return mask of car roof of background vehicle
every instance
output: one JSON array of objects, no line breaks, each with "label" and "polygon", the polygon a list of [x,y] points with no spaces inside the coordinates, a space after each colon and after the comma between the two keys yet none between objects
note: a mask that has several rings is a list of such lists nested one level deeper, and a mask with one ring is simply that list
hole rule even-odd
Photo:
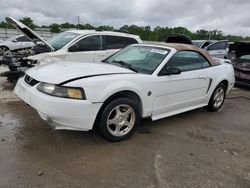
[{"label": "car roof of background vehicle", "polygon": [[24,35],[16,35],[11,37],[10,37],[4,40],[0,40],[0,42],[4,42],[8,41],[13,40],[19,37],[26,36]]},{"label": "car roof of background vehicle", "polygon": [[180,34],[176,33],[178,34],[173,34],[168,37],[165,42],[170,43],[175,43],[188,44],[193,45],[192,40],[187,36],[183,34]]},{"label": "car roof of background vehicle", "polygon": [[117,36],[130,37],[135,38],[139,38],[139,39],[141,38],[137,35],[130,34],[121,32],[111,31],[105,31],[89,30],[77,30],[71,29],[73,30],[68,30],[64,32],[69,32],[76,33],[81,35],[96,34],[108,35]]},{"label": "car roof of background vehicle", "polygon": [[35,39],[40,41],[42,42],[52,50],[50,51],[52,51],[56,50],[47,42],[35,32],[31,29],[22,23],[18,21],[11,17],[6,17],[6,21],[9,25],[10,24],[25,35],[32,41],[36,40]]},{"label": "car roof of background vehicle", "polygon": [[229,40],[221,40],[215,41],[213,42],[213,40],[211,40],[213,43],[209,44],[211,45],[206,46],[206,48],[208,48],[213,45],[223,42],[229,42]]},{"label": "car roof of background vehicle", "polygon": [[194,42],[217,42],[219,40],[212,40],[206,39],[208,40],[191,40]]},{"label": "car roof of background vehicle", "polygon": [[206,50],[201,49],[194,45],[185,44],[177,43],[173,43],[157,42],[145,42],[142,44],[148,45],[152,45],[161,47],[161,46],[163,47],[172,48],[178,51],[193,51],[197,52],[201,54],[206,58],[208,59],[208,60],[213,66],[218,65],[218,62],[214,61],[213,59]]}]

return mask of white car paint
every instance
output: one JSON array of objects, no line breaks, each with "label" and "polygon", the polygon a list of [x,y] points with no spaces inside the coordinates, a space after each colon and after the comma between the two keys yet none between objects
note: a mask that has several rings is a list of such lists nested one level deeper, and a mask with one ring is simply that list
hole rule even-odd
[{"label": "white car paint", "polygon": [[159,45],[148,45],[144,44],[144,46],[158,47],[166,49],[170,51],[166,57],[152,74],[148,74],[136,73],[130,70],[110,64],[100,63],[72,63],[63,62],[44,65],[27,70],[26,74],[38,81],[41,82],[72,87],[78,87],[83,88],[86,96],[86,100],[82,100],[68,99],[51,96],[42,92],[37,89],[37,84],[33,87],[24,81],[24,77],[20,78],[15,88],[15,93],[24,101],[31,106],[36,109],[41,117],[58,130],[62,129],[75,130],[80,130],[84,131],[92,129],[97,115],[102,105],[109,97],[118,92],[123,91],[131,91],[137,94],[141,100],[142,106],[141,118],[149,117],[153,120],[156,120],[187,111],[207,105],[212,94],[219,83],[224,80],[228,81],[227,93],[231,90],[234,84],[234,71],[231,64],[222,62],[220,65],[193,71],[182,72],[180,75],[158,76],[158,74],[163,67],[176,52],[176,49]]},{"label": "white car paint", "polygon": [[[54,37],[47,41],[45,40],[34,31],[22,23],[18,21],[11,17],[6,17],[6,22],[10,24],[14,27],[32,40],[36,40],[41,42],[51,50],[51,52],[45,53],[27,57],[27,59],[37,61],[37,65],[42,64],[53,62],[68,61],[68,62],[72,61],[79,62],[99,62],[113,54],[129,44],[119,47],[112,49],[107,49],[104,45],[105,41],[104,37],[106,36],[119,37],[123,37],[125,41],[125,39],[131,39],[135,41],[134,43],[143,43],[139,36],[120,32],[106,31],[84,30],[70,30],[63,33],[68,33],[77,34],[78,36],[73,38],[64,45],[58,49],[53,46],[52,42],[57,36]],[[101,43],[102,49],[94,50],[83,51],[71,52],[70,47],[76,44],[82,40],[86,39],[92,36],[100,36]]]},{"label": "white car paint", "polygon": [[19,36],[15,36],[8,39],[4,41],[0,42],[0,49],[1,47],[5,47],[9,50],[13,50],[26,48],[30,48],[34,46],[34,43],[32,41],[28,41],[28,39],[22,35],[17,35]]},{"label": "white car paint", "polygon": [[80,41],[92,36],[100,36],[102,37],[107,36],[122,37],[134,39],[137,43],[142,43],[142,41],[139,36],[124,33],[107,31],[102,31],[82,30],[84,31],[76,30],[65,31],[67,32],[76,33],[80,34],[78,37],[68,43],[62,48],[56,51],[52,52],[39,54],[34,56],[30,56],[26,59],[34,60],[38,61],[38,64],[46,64],[52,62],[58,62],[62,61],[73,62],[90,62],[97,63],[115,53],[121,49],[122,48],[112,49],[106,49],[90,51],[85,51],[71,52],[69,51],[70,47],[79,42]]},{"label": "white car paint", "polygon": [[229,49],[228,48],[228,41],[219,41],[215,42],[211,44],[204,48],[205,49],[208,51],[211,56],[215,58],[219,58],[226,59],[228,56]]}]

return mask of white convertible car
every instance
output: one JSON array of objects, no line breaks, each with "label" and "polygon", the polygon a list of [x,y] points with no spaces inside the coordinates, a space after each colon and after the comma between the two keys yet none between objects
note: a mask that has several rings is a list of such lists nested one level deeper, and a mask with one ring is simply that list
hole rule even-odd
[{"label": "white convertible car", "polygon": [[226,95],[232,88],[235,82],[233,66],[230,63],[215,61],[209,56],[207,52],[191,45],[175,44],[156,44],[137,44],[129,46],[108,58],[101,63],[53,63],[32,68],[26,71],[26,75],[19,80],[15,88],[15,93],[28,104],[37,110],[40,116],[57,130],[61,129],[87,131],[93,129],[94,125],[98,127],[102,136],[110,141],[119,141],[127,138],[133,133],[141,118],[151,117],[152,120],[156,120],[201,107],[205,107],[211,111],[216,111],[220,109],[223,104]]}]

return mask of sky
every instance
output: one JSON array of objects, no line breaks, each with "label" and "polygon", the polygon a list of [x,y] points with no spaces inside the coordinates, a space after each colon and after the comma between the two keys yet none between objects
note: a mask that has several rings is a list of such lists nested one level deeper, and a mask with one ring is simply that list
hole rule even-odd
[{"label": "sky", "polygon": [[80,16],[80,23],[89,23],[95,26],[104,25],[110,25],[118,28],[124,25],[128,25],[135,24],[141,26],[150,25],[153,29],[155,26],[168,27],[173,27],[182,26],[187,28],[192,31],[200,29],[212,30],[217,29],[221,30],[225,34],[248,36],[250,36],[250,0],[166,0],[84,0],[0,0],[0,21],[4,20],[7,15],[17,19],[24,17],[31,17],[37,25],[68,22],[76,24],[77,22],[77,16]]}]

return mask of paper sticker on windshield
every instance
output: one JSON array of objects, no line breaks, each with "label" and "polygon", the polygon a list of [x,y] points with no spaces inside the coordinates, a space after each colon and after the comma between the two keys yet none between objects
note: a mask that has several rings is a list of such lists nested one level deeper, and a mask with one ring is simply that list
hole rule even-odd
[{"label": "paper sticker on windshield", "polygon": [[151,49],[150,52],[154,53],[163,54],[161,55],[166,55],[168,52],[169,51],[158,49]]}]

